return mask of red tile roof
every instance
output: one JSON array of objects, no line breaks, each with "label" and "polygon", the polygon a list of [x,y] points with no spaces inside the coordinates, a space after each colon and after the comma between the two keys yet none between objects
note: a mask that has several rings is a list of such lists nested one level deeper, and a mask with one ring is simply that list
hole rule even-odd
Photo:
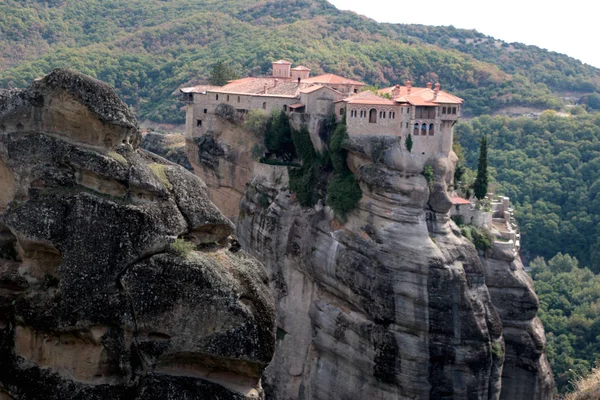
[{"label": "red tile roof", "polygon": [[473,204],[468,200],[455,195],[451,196],[452,205],[468,205]]},{"label": "red tile roof", "polygon": [[284,60],[277,60],[279,61],[274,61],[273,64],[280,64],[291,65],[292,63],[288,61]]},{"label": "red tile roof", "polygon": [[266,95],[291,96],[296,96],[299,94],[299,90],[310,85],[301,83],[300,85],[295,81],[289,79],[277,77],[255,78],[249,77],[231,81],[224,86],[212,89],[210,92],[230,94],[265,94],[265,85],[267,86]]},{"label": "red tile roof", "polygon": [[440,104],[462,104],[463,99],[444,91],[439,90],[436,98],[434,89],[426,88],[412,87],[410,93],[408,93],[408,87],[404,86],[396,87],[398,86],[393,86],[379,90],[379,94],[388,94],[393,95],[396,88],[398,90],[394,100],[398,102],[405,102],[419,106],[436,106]]},{"label": "red tile roof", "polygon": [[297,67],[291,68],[291,70],[298,71],[311,71],[311,69],[307,67],[303,66],[299,66]]},{"label": "red tile roof", "polygon": [[365,83],[349,79],[333,74],[326,74],[308,78],[304,79],[303,82],[308,83],[313,83],[335,85],[346,85],[363,86],[367,85]]},{"label": "red tile roof", "polygon": [[344,95],[340,92],[328,86],[317,84],[311,85],[313,84],[309,84],[310,86],[302,88],[299,93],[307,94],[312,93],[321,89],[325,89],[331,91],[332,91],[342,96]]},{"label": "red tile roof", "polygon": [[388,105],[392,106],[397,105],[395,101],[380,96],[370,91],[364,91],[349,97],[343,100],[348,104],[367,105]]}]

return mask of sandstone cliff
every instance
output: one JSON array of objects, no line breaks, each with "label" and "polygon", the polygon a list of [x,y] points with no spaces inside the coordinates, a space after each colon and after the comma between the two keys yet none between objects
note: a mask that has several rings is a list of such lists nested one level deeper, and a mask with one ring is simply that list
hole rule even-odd
[{"label": "sandstone cliff", "polygon": [[57,70],[23,90],[0,90],[0,323],[0,398],[31,399],[263,399],[260,378],[274,351],[274,304],[267,285],[267,274],[263,266],[239,250],[229,237],[235,227],[208,199],[204,183],[185,169],[138,148],[141,137],[135,118],[107,85],[68,70]]},{"label": "sandstone cliff", "polygon": [[[537,301],[531,283],[518,260],[499,254],[480,254],[447,216],[451,203],[446,188],[451,183],[455,161],[454,156],[429,160],[435,171],[434,182],[428,183],[422,174],[423,160],[406,152],[396,138],[371,136],[352,139],[346,146],[350,153],[348,163],[360,181],[364,195],[358,210],[343,225],[334,219],[329,209],[320,205],[311,210],[300,207],[289,191],[287,168],[242,162],[241,157],[213,158],[210,171],[203,167],[201,174],[228,174],[226,184],[208,186],[213,198],[244,192],[239,211],[238,234],[242,246],[266,264],[269,271],[277,305],[277,343],[274,358],[265,373],[264,385],[271,399],[505,399],[523,400],[552,398],[553,379],[545,357],[543,328],[536,317]],[[238,142],[244,142],[250,134],[241,132],[235,137],[217,132],[211,136],[212,148],[231,149]],[[197,148],[192,147],[192,163],[198,164]],[[254,171],[252,181],[247,180],[248,170]]]}]

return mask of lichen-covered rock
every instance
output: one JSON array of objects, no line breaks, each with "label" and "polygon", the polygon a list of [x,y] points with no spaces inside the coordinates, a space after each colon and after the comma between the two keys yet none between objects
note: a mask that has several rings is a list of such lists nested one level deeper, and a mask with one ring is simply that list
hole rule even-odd
[{"label": "lichen-covered rock", "polygon": [[[303,208],[294,201],[285,178],[274,183],[273,177],[286,174],[286,167],[269,167],[280,173],[258,174],[249,185],[241,204],[238,235],[243,247],[262,260],[269,270],[277,305],[277,343],[274,359],[265,372],[266,393],[273,399],[501,399],[501,391],[514,394],[514,400],[547,399],[552,393],[552,383],[543,370],[533,371],[522,382],[540,382],[536,390],[517,391],[509,389],[514,383],[503,379],[504,356],[508,358],[518,342],[528,349],[521,365],[544,350],[539,335],[531,334],[532,344],[510,334],[504,336],[501,316],[494,306],[486,282],[487,271],[476,250],[447,216],[451,205],[447,192],[456,158],[439,156],[424,161],[433,168],[433,175],[429,183],[423,173],[424,160],[400,148],[395,138],[368,136],[349,139],[344,145],[349,152],[348,164],[359,180],[364,194],[359,207],[344,224],[335,220],[327,207]],[[522,318],[530,318],[536,311],[532,309]],[[509,350],[505,351],[505,341],[510,341]]]},{"label": "lichen-covered rock", "polygon": [[24,90],[0,92],[0,269],[0,396],[18,399],[181,399],[263,399],[260,378],[274,350],[274,307],[264,267],[229,243],[234,226],[208,199],[204,182],[183,168],[138,148],[140,136],[136,121],[107,85],[71,71],[57,70]]}]

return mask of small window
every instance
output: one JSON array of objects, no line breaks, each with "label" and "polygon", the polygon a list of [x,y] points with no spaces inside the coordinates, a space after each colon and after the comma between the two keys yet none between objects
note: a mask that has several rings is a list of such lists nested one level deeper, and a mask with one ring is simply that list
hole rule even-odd
[{"label": "small window", "polygon": [[409,126],[409,124],[407,122],[405,127],[408,128]]},{"label": "small window", "polygon": [[430,124],[429,127],[429,134],[430,136],[434,135],[434,124]]},{"label": "small window", "polygon": [[358,89],[355,88],[354,91],[354,93],[358,93]]},{"label": "small window", "polygon": [[205,109],[203,111],[205,115],[207,113],[207,109]]},{"label": "small window", "polygon": [[344,112],[344,108],[341,108],[340,111],[340,116],[343,116]]},{"label": "small window", "polygon": [[456,114],[457,113],[457,109],[458,108],[454,107],[452,109],[452,114]]},{"label": "small window", "polygon": [[197,120],[197,127],[198,127],[202,126],[202,120]]},{"label": "small window", "polygon": [[284,105],[283,108],[284,111],[287,111],[287,107],[288,109],[287,105]]},{"label": "small window", "polygon": [[241,99],[241,98],[239,95],[237,98],[237,102],[240,103]]},{"label": "small window", "polygon": [[230,100],[230,95],[227,95],[227,102],[231,101]]},{"label": "small window", "polygon": [[262,108],[266,110],[267,104],[268,103],[264,102],[263,101]]},{"label": "small window", "polygon": [[219,96],[217,93],[216,95],[216,99],[218,102],[219,98]]},{"label": "small window", "polygon": [[442,107],[442,114],[446,114],[446,107]]}]

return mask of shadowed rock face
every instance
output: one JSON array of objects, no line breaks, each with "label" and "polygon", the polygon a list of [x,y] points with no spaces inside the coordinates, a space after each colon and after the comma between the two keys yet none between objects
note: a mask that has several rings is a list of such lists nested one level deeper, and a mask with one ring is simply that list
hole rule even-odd
[{"label": "shadowed rock face", "polygon": [[[204,183],[185,169],[137,148],[140,138],[136,120],[107,85],[68,70],[57,70],[23,90],[0,91],[0,332],[0,397],[24,399],[44,398],[127,399],[258,399],[263,398],[260,378],[274,351],[274,308],[264,267],[243,253],[228,249],[233,226],[208,199]],[[170,250],[170,244],[177,238],[198,245],[200,250],[180,254]]]},{"label": "shadowed rock face", "polygon": [[[446,188],[452,178],[455,162],[454,155],[430,159],[436,175],[430,184],[422,174],[423,164],[394,143],[394,137],[353,138],[346,144],[349,154],[348,164],[360,181],[364,195],[359,207],[343,225],[334,220],[327,209],[302,209],[288,192],[287,169],[263,165],[263,173],[256,174],[241,202],[238,234],[244,248],[261,259],[270,272],[278,310],[277,341],[274,359],[265,372],[264,382],[269,399],[501,399],[551,399],[553,383],[540,341],[539,328],[531,336],[534,346],[522,334],[503,336],[503,321],[511,317],[493,307],[503,302],[486,285],[488,259],[483,263],[474,247],[446,215],[451,205]],[[532,367],[525,378],[510,382],[519,372],[502,373],[506,353],[507,360],[521,357],[520,369],[529,361]],[[536,297],[530,287],[520,286],[530,312],[514,319],[534,328],[536,305],[529,300]],[[537,383],[536,388],[518,391],[519,384]],[[519,348],[529,350],[519,357]]]}]

